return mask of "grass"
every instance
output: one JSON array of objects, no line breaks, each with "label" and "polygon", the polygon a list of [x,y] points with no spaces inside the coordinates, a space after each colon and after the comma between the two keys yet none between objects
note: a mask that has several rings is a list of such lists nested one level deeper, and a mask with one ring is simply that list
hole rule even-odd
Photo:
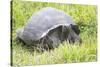
[{"label": "grass", "polygon": [[60,45],[59,47],[54,49],[55,50],[48,51],[44,51],[42,54],[40,51],[40,53],[36,51],[34,51],[30,48],[27,48],[26,50],[25,46],[24,46],[20,44],[18,46],[14,41],[13,48],[13,57],[12,55],[13,60],[13,64],[16,65],[31,65],[35,64],[33,65],[40,64],[51,64],[66,63],[71,63],[75,62],[73,63],[80,62],[91,62],[96,61],[97,57],[96,55],[97,53],[97,47],[96,49],[97,45],[95,44],[97,44],[95,39],[91,40],[88,40],[82,43],[80,47],[80,45],[76,43],[77,44],[72,44],[72,45],[67,42],[65,42],[61,44]]},{"label": "grass", "polygon": [[[97,61],[97,28],[96,11],[96,6],[92,5],[71,5],[50,3],[43,2],[45,3],[37,2],[27,2],[14,0],[12,3],[12,49],[12,59],[11,63],[15,66],[20,65],[29,65],[46,64],[56,64],[69,63],[86,62],[92,62]],[[70,15],[79,26],[79,27],[81,31],[80,36],[82,39],[82,43],[80,46],[78,43],[72,44],[67,43],[69,42],[65,42],[61,43],[59,47],[54,49],[54,50],[49,51],[39,52],[33,50],[32,46],[30,47],[25,45],[21,43],[17,43],[15,39],[16,37],[16,31],[17,29],[22,27],[26,24],[28,19],[29,19],[33,12],[34,13],[36,12],[40,9],[47,6],[52,7],[53,7],[64,11]]]}]

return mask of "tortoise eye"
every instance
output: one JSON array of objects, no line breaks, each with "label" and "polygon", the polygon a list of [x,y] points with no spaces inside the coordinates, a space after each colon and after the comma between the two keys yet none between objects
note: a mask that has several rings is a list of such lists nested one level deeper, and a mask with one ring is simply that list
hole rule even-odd
[{"label": "tortoise eye", "polygon": [[76,25],[72,25],[71,23],[71,27],[74,32],[79,35],[80,31],[78,26]]}]

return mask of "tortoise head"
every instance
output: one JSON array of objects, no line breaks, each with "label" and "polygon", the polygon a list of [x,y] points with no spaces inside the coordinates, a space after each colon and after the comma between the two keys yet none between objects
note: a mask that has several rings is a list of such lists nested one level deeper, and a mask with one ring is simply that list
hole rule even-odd
[{"label": "tortoise head", "polygon": [[82,41],[79,35],[80,33],[80,31],[77,25],[72,25],[71,23],[71,26],[70,24],[71,28],[68,35],[68,39],[70,43],[78,42],[81,43]]},{"label": "tortoise head", "polygon": [[78,35],[80,34],[80,31],[78,26],[76,25],[72,25],[71,23],[71,27],[74,32]]}]

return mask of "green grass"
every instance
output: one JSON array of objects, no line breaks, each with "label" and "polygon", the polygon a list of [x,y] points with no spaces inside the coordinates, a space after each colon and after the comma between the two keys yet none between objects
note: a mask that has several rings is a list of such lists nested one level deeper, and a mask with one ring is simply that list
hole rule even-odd
[{"label": "green grass", "polygon": [[87,41],[83,40],[85,41],[80,45],[78,43],[72,44],[67,43],[69,42],[63,42],[62,45],[61,43],[59,47],[54,49],[55,50],[41,52],[33,51],[33,49],[31,48],[26,48],[28,47],[21,45],[23,44],[18,44],[17,46],[16,42],[13,42],[13,57],[12,55],[13,61],[13,65],[31,65],[35,64],[33,65],[40,64],[50,64],[65,63],[71,63],[75,62],[73,63],[80,62],[92,62],[97,60],[97,45],[96,45],[97,43],[95,37],[94,39],[86,40]]},{"label": "green grass", "polygon": [[[11,62],[14,66],[19,65],[29,65],[46,64],[52,64],[69,63],[86,62],[92,62],[97,61],[97,21],[96,16],[97,12],[96,11],[96,6],[92,5],[69,5],[56,3],[49,3],[43,2],[45,3],[37,2],[26,2],[22,1],[20,2],[16,0],[14,0],[12,7],[12,60]],[[32,46],[30,47],[25,45],[21,43],[17,43],[15,39],[16,37],[16,31],[17,29],[22,27],[26,24],[28,19],[30,18],[32,14],[36,12],[40,9],[47,6],[52,7],[53,7],[64,11],[70,15],[78,25],[81,31],[80,36],[82,39],[82,43],[80,46],[78,43],[72,44],[67,43],[69,42],[65,42],[61,43],[59,47],[54,49],[55,50],[40,52],[34,51]]]}]

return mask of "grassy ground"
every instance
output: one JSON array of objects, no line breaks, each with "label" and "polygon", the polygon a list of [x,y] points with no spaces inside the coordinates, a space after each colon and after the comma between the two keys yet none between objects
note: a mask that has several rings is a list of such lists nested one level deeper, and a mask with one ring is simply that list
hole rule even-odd
[{"label": "grassy ground", "polygon": [[[10,62],[14,65],[29,65],[46,64],[57,64],[62,63],[85,62],[89,62],[96,61],[97,59],[97,27],[96,10],[96,6],[90,5],[92,6],[86,5],[74,5],[58,4],[50,3],[32,2],[19,2],[15,0],[12,3],[12,49],[12,62]],[[28,19],[29,19],[32,14],[33,13],[37,12],[40,9],[47,6],[52,7],[53,7],[64,11],[70,15],[71,15],[76,24],[78,24],[81,31],[80,36],[81,37],[83,41],[80,47],[78,43],[72,44],[67,43],[69,42],[63,42],[59,47],[54,49],[55,50],[41,52],[33,51],[32,45],[31,47],[25,45],[21,43],[17,43],[15,39],[16,37],[16,31],[17,29],[22,27],[26,24]]]}]

